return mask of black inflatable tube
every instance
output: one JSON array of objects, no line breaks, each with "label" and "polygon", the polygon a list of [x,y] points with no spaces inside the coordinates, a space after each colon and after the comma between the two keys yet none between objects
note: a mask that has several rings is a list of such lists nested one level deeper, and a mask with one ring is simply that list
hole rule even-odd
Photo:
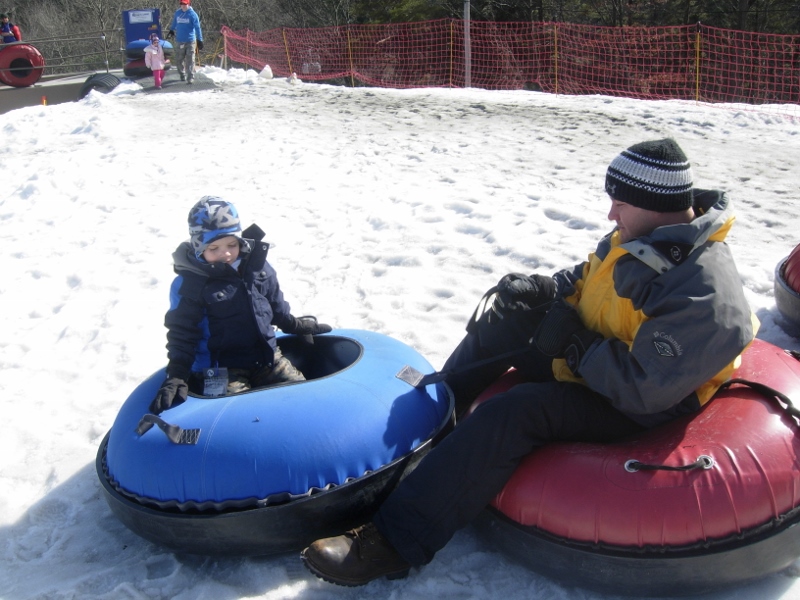
[{"label": "black inflatable tube", "polygon": [[[140,59],[136,60],[132,60],[126,63],[123,68],[124,76],[134,78],[153,76],[152,70],[146,66],[144,59]],[[164,72],[170,69],[171,65],[167,64],[164,68]]]},{"label": "black inflatable tube", "polygon": [[777,263],[774,273],[774,293],[776,305],[779,311],[793,329],[789,333],[795,334],[800,331],[800,294],[792,289],[787,283],[784,277],[784,268],[789,257],[787,256]]},{"label": "black inflatable tube", "polygon": [[513,560],[551,579],[585,589],[633,597],[689,596],[728,588],[778,572],[790,566],[800,554],[800,517],[796,516],[742,541],[734,540],[705,549],[642,551],[638,549],[598,549],[570,544],[531,527],[522,526],[492,508],[486,508],[473,523],[480,534]]},{"label": "black inflatable tube", "polygon": [[114,89],[120,83],[120,79],[111,73],[97,73],[86,79],[79,92],[78,99],[82,99],[93,90],[103,93],[107,93]]},{"label": "black inflatable tube", "polygon": [[377,470],[345,484],[283,504],[217,513],[184,513],[148,507],[122,495],[109,482],[104,463],[109,434],[102,441],[96,457],[96,469],[106,501],[114,514],[129,529],[148,540],[177,552],[215,556],[262,556],[301,550],[316,539],[337,535],[368,520],[398,483],[453,426],[453,399],[450,393],[450,408],[446,418],[432,436],[410,453]]}]

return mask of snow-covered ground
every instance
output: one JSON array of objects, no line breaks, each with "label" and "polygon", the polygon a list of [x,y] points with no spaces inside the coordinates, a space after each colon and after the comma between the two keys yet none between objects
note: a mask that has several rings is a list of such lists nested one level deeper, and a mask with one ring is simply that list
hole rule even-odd
[{"label": "snow-covered ground", "polygon": [[[259,77],[254,71],[203,69],[219,89],[182,94],[145,94],[136,83],[125,83],[107,95],[94,93],[77,103],[19,109],[0,116],[0,232],[9,265],[0,285],[0,414],[0,597],[6,599],[79,599],[388,598],[611,599],[608,595],[573,588],[530,572],[489,547],[468,526],[428,566],[397,582],[378,581],[359,589],[335,588],[308,574],[295,554],[268,558],[218,559],[174,554],[137,537],[110,514],[94,471],[95,451],[133,387],[165,363],[163,316],[172,279],[171,252],[187,235],[187,210],[204,194],[220,195],[234,202],[245,222],[258,222],[274,245],[270,255],[295,314],[314,314],[333,326],[375,330],[410,343],[438,369],[462,336],[465,323],[482,293],[508,271],[549,273],[582,260],[611,225],[602,181],[609,161],[632,143],[673,136],[692,160],[696,185],[729,190],[739,217],[729,239],[750,302],[762,323],[758,338],[800,351],[800,341],[783,331],[773,297],[773,268],[800,240],[800,123],[763,113],[673,101],[651,102],[596,96],[570,97],[519,91],[343,88]],[[786,571],[745,587],[708,596],[717,599],[800,599],[800,561]]]}]

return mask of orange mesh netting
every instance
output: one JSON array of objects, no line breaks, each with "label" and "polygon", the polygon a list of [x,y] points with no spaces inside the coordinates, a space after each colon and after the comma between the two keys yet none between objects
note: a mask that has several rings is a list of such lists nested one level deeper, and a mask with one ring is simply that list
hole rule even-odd
[{"label": "orange mesh netting", "polygon": [[778,114],[800,117],[800,35],[781,35],[720,29],[699,25],[668,27],[602,27],[560,23],[471,21],[467,37],[463,20],[446,19],[402,24],[354,25],[309,29],[277,29],[259,33],[222,28],[227,59],[260,70],[268,64],[276,76],[288,76],[294,72],[306,82],[345,78],[372,86],[399,88],[469,86],[490,89],[531,89],[554,93],[612,95],[643,99],[677,99],[719,103],[740,103]]}]

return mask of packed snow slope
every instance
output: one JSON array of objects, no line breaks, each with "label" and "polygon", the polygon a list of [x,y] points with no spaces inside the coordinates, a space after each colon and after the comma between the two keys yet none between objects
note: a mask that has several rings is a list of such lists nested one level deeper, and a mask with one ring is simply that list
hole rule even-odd
[{"label": "packed snow slope", "polygon": [[[139,538],[114,518],[103,499],[93,465],[97,449],[125,398],[141,380],[165,364],[163,319],[172,277],[171,252],[187,235],[187,210],[203,195],[216,194],[234,202],[246,223],[258,222],[273,245],[270,256],[295,315],[313,314],[333,326],[375,330],[411,344],[438,369],[461,338],[467,320],[483,292],[508,272],[549,273],[582,261],[611,226],[603,184],[606,167],[620,151],[637,142],[672,136],[692,160],[696,186],[728,190],[739,218],[728,238],[750,303],[762,322],[759,338],[800,351],[800,341],[782,329],[773,294],[774,267],[800,240],[798,122],[735,107],[712,107],[677,101],[651,102],[596,96],[557,96],[538,93],[440,89],[398,90],[335,87],[259,77],[254,71],[207,69],[203,73],[218,82],[216,90],[177,94],[147,94],[137,83],[125,83],[107,95],[93,93],[79,102],[15,110],[0,116],[0,232],[7,262],[1,284],[0,387],[0,597],[6,599],[136,599],[333,598],[562,600],[611,598],[531,573],[484,543],[468,526],[431,563],[400,582],[377,581],[362,590],[333,587],[308,574],[295,554],[265,558],[220,559],[174,554]],[[800,562],[783,573],[709,598],[759,600],[800,599]]]}]

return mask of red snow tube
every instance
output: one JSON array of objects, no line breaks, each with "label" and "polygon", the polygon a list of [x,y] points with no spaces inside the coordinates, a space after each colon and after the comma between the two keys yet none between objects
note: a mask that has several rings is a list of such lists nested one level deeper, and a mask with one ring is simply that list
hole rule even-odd
[{"label": "red snow tube", "polygon": [[126,63],[123,68],[123,72],[126,77],[141,77],[152,76],[152,72],[150,68],[146,66],[144,57],[139,59],[131,60]]},{"label": "red snow tube", "polygon": [[37,48],[27,44],[13,44],[0,49],[0,81],[10,86],[17,87],[27,87],[36,83],[41,77],[45,64],[45,60]]},{"label": "red snow tube", "polygon": [[781,325],[792,334],[800,334],[800,244],[793,249],[787,258],[780,261],[776,267],[774,277],[774,290],[776,306],[785,320]]},{"label": "red snow tube", "polygon": [[[687,595],[739,584],[787,568],[800,554],[800,437],[796,421],[787,414],[785,402],[736,383],[722,391],[698,412],[625,440],[611,444],[559,443],[548,445],[527,456],[475,525],[510,555],[536,571],[585,587],[634,596]],[[766,342],[755,339],[733,377],[763,384],[791,398],[800,399],[800,363],[790,354]],[[477,400],[476,404],[522,381],[514,371],[503,376]],[[646,470],[639,465],[679,467],[696,464],[691,470]]]}]

